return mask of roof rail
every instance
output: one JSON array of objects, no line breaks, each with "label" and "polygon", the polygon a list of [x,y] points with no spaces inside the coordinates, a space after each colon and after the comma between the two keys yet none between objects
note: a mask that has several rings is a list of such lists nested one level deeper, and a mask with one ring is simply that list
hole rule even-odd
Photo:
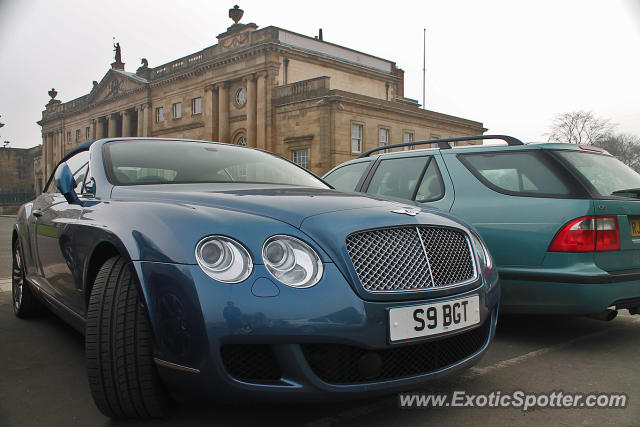
[{"label": "roof rail", "polygon": [[451,149],[449,142],[493,139],[504,140],[508,146],[513,146],[524,145],[524,143],[517,138],[505,135],[480,135],[478,136],[460,137],[454,138],[438,139],[419,141],[381,146],[367,151],[359,155],[358,158],[364,158],[375,152],[399,147],[407,147],[419,145],[433,144],[437,144],[439,149]]}]

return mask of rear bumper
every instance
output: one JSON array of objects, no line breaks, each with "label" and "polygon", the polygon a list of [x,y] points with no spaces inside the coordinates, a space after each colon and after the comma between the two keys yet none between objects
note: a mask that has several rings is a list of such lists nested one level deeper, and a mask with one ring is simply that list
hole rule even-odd
[{"label": "rear bumper", "polygon": [[601,270],[598,274],[572,274],[565,272],[558,273],[552,271],[538,272],[528,271],[524,272],[510,271],[500,272],[500,277],[502,288],[501,311],[507,313],[572,314],[588,314],[602,311],[622,300],[632,300],[640,298],[640,268],[608,273]]}]

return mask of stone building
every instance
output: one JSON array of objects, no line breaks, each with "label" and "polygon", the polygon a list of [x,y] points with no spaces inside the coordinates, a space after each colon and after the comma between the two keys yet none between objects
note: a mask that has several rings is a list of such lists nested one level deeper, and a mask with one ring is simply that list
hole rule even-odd
[{"label": "stone building", "polygon": [[42,179],[50,174],[57,160],[76,145],[97,138],[113,136],[172,137],[219,141],[261,148],[280,154],[320,175],[337,165],[355,157],[361,152],[377,146],[429,138],[479,135],[485,131],[481,123],[421,109],[418,102],[404,97],[404,72],[393,62],[324,41],[321,36],[309,37],[272,26],[260,29],[255,23],[241,24],[242,10],[236,7],[228,12],[234,22],[225,32],[217,36],[217,44],[152,69],[145,58],[135,73],[124,70],[119,43],[115,47],[115,60],[105,75],[87,95],[64,103],[57,100],[55,89],[49,92],[51,98],[39,122],[42,128]]},{"label": "stone building", "polygon": [[35,180],[34,167],[39,161],[35,159],[39,154],[41,149],[40,145],[29,149],[0,147],[0,214],[9,213],[13,213],[18,206],[23,203],[34,198],[36,192],[40,192],[42,188],[36,187]]}]

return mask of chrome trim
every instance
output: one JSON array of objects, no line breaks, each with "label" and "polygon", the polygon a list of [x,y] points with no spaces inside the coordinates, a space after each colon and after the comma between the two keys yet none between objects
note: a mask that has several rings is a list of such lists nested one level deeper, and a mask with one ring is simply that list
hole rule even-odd
[{"label": "chrome trim", "polygon": [[[361,230],[350,234],[355,234],[363,232],[378,230],[384,230],[396,228],[414,228],[418,235],[429,270],[431,277],[431,282],[433,286],[426,288],[387,291],[371,290],[366,289],[362,283],[348,251],[347,252],[351,261],[360,285],[365,292],[372,294],[395,295],[410,293],[428,292],[444,290],[471,284],[479,279],[479,270],[477,262],[477,255],[473,247],[469,234],[466,230],[460,228],[422,224],[413,226],[403,225],[398,226],[384,227],[376,229],[371,229]],[[431,269],[431,265],[424,242],[419,230],[420,226],[425,227],[451,229],[463,233],[466,241],[469,252],[473,270],[473,276],[467,280],[446,285],[436,287],[433,280],[433,275]]]},{"label": "chrome trim", "polygon": [[[428,254],[422,237],[418,226],[416,226],[415,229],[419,240],[421,244],[429,272],[432,285],[432,289],[435,285],[433,278],[433,273],[431,268],[431,264],[429,260]],[[429,289],[431,288],[426,288]]]},{"label": "chrome trim", "polygon": [[155,363],[159,366],[190,373],[200,373],[200,370],[195,368],[188,367],[181,365],[173,363],[157,358],[154,357],[153,359]]}]

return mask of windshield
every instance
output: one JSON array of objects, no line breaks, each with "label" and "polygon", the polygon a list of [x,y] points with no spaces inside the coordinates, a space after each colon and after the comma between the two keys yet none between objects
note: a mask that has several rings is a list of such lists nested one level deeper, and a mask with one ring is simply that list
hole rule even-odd
[{"label": "windshield", "polygon": [[109,177],[117,185],[163,184],[170,183],[202,183],[241,182],[294,185],[321,188],[329,188],[316,177],[295,165],[273,155],[253,149],[205,142],[157,140],[136,140],[134,141],[115,141],[104,145],[105,165]]},{"label": "windshield", "polygon": [[593,185],[600,195],[605,196],[609,196],[622,190],[640,189],[640,175],[632,169],[614,157],[607,155],[592,153],[572,151],[558,151],[559,155],[575,167],[582,176]]}]

